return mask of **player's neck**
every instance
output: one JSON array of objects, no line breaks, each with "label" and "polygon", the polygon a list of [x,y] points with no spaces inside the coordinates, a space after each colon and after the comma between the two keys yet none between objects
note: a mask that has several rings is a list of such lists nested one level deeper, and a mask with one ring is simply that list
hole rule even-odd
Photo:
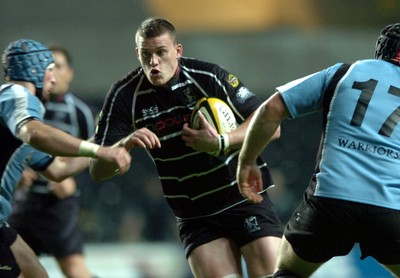
[{"label": "player's neck", "polygon": [[36,89],[34,85],[35,84],[29,83],[31,82],[21,81],[16,81],[12,80],[8,82],[11,83],[12,83],[23,86],[24,87],[34,95],[36,95]]}]

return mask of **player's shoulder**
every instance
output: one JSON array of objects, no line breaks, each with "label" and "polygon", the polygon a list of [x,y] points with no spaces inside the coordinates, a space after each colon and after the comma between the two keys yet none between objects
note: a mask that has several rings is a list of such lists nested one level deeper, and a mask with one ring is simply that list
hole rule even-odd
[{"label": "player's shoulder", "polygon": [[380,59],[376,59],[370,58],[372,59],[361,59],[354,62],[354,64],[379,64],[385,62],[385,61]]},{"label": "player's shoulder", "polygon": [[132,86],[136,86],[139,82],[141,77],[145,76],[141,67],[137,67],[126,74],[124,76],[113,83],[112,88],[114,90],[118,90],[126,87],[131,88]]},{"label": "player's shoulder", "polygon": [[358,60],[353,63],[354,67],[356,68],[360,68],[367,67],[365,68],[376,67],[383,67],[386,65],[390,66],[391,64],[391,63],[385,60],[377,59],[361,59],[363,60]]},{"label": "player's shoulder", "polygon": [[185,70],[191,71],[206,72],[213,72],[221,70],[222,68],[221,66],[215,63],[194,58],[188,57],[182,57],[180,60],[180,66]]},{"label": "player's shoulder", "polygon": [[350,75],[349,73],[350,78],[353,76],[367,75],[371,75],[371,74],[376,77],[379,77],[386,78],[387,73],[395,69],[396,69],[397,66],[390,62],[390,61],[378,59],[362,59],[360,60],[354,61],[354,62],[350,64]]},{"label": "player's shoulder", "polygon": [[[16,103],[17,98],[19,103],[25,103],[26,105],[19,107],[22,108],[29,109],[36,106],[36,109],[42,110],[42,104],[39,98],[33,94],[25,87],[21,85],[17,84],[3,84],[0,88],[0,102],[5,103]],[[14,107],[12,104],[6,107],[9,109]]]},{"label": "player's shoulder", "polygon": [[35,96],[34,95],[30,93],[28,89],[21,85],[17,84],[14,84],[9,83],[1,85],[0,90],[0,95],[7,95],[5,94],[12,95],[17,95],[21,96],[22,95],[26,95],[27,97],[31,96]]}]

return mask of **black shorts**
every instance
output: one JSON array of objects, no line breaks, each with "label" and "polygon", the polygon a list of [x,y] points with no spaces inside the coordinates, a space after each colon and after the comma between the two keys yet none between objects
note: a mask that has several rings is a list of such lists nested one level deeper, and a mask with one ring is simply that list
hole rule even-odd
[{"label": "black shorts", "polygon": [[383,264],[400,264],[400,239],[400,211],[371,205],[334,199],[310,196],[305,195],[305,198],[296,210],[286,226],[284,233],[285,237],[289,241],[297,255],[308,262],[321,263],[326,261],[335,256],[347,255],[351,250],[355,243],[359,243],[361,251],[361,259],[371,256]]},{"label": "black shorts", "polygon": [[267,194],[263,193],[262,195],[264,199],[260,204],[252,204],[245,202],[238,205],[213,216],[196,219],[186,220],[178,220],[178,225],[180,238],[184,246],[186,257],[197,247],[203,244],[210,242],[219,238],[229,238],[233,240],[238,247],[240,247],[258,238],[269,236],[282,237],[283,227],[275,210]]},{"label": "black shorts", "polygon": [[50,254],[58,258],[62,258],[72,254],[82,254],[83,250],[83,238],[78,221],[79,205],[79,198],[74,196],[60,200],[52,194],[28,193],[27,199],[15,200],[13,209],[13,213],[7,222],[17,230],[20,235],[34,251],[37,255],[42,254]]},{"label": "black shorts", "polygon": [[17,237],[17,233],[16,230],[6,225],[0,228],[0,277],[5,278],[17,278],[20,274],[20,269],[12,252],[10,247],[15,241]]}]

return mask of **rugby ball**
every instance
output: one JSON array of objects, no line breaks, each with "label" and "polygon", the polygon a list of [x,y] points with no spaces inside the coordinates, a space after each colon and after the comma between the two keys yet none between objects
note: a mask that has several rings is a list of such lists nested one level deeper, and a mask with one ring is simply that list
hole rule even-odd
[{"label": "rugby ball", "polygon": [[191,116],[191,128],[196,129],[201,129],[201,122],[198,115],[199,110],[205,117],[208,123],[220,134],[226,133],[236,129],[237,127],[237,123],[233,112],[229,106],[225,102],[220,99],[212,97],[208,98],[204,97],[198,101],[195,106]]}]

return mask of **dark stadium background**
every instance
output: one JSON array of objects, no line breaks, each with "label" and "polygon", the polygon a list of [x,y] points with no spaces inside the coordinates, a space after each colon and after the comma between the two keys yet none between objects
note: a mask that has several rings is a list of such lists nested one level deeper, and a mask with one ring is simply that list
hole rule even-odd
[{"label": "dark stadium background", "polygon": [[[251,90],[264,99],[273,93],[276,86],[296,78],[312,73],[337,62],[351,62],[358,59],[373,57],[376,38],[383,26],[398,21],[400,2],[396,0],[355,0],[351,1],[317,0],[294,1],[290,0],[260,0],[240,1],[218,0],[187,1],[181,0],[121,0],[113,1],[99,0],[39,1],[23,0],[13,1],[2,1],[0,12],[0,46],[3,50],[9,42],[24,37],[38,40],[49,44],[55,42],[66,46],[73,56],[75,73],[72,90],[98,111],[111,84],[139,64],[134,53],[134,34],[139,23],[148,16],[155,15],[165,16],[174,22],[178,30],[178,38],[184,47],[184,55],[214,62],[235,73]],[[102,244],[138,246],[142,244],[169,243],[179,246],[173,217],[162,196],[154,167],[143,150],[134,150],[132,168],[127,175],[96,184],[84,173],[80,175],[82,208],[80,219],[89,249],[89,263],[99,257],[94,249]],[[319,113],[308,117],[283,123],[281,139],[272,143],[263,155],[271,168],[277,186],[269,192],[284,223],[301,198],[315,165],[315,156],[319,143],[321,128]],[[178,254],[181,268],[186,268],[182,252]],[[386,277],[378,269],[374,277]],[[359,270],[353,278],[366,276]],[[371,276],[377,267],[371,266],[368,270]],[[346,277],[339,274],[332,277]]]}]

